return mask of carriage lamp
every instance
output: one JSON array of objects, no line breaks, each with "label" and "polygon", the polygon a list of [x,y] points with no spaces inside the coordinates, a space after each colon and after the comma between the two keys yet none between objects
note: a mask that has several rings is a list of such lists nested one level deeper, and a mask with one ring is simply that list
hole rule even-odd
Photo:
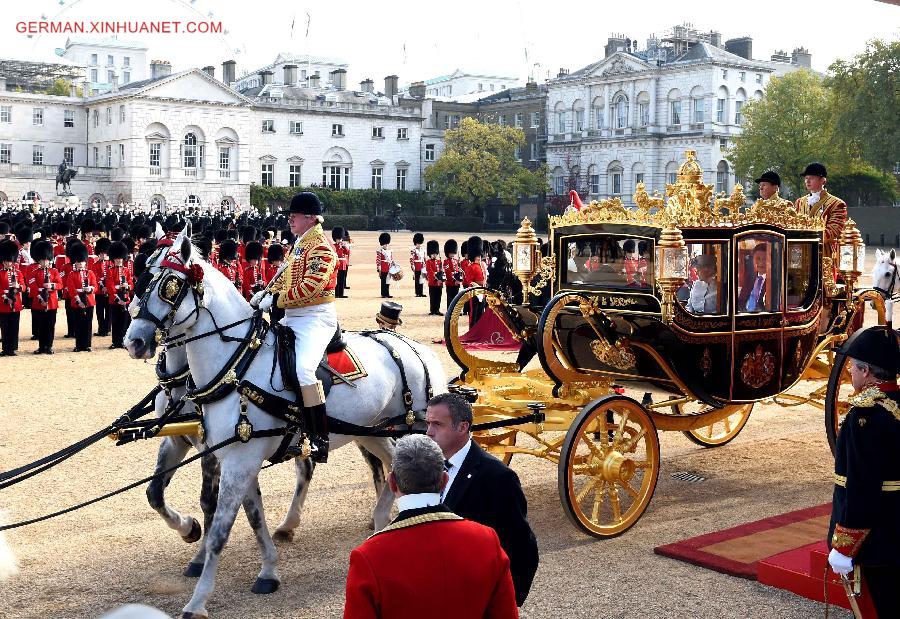
[{"label": "carriage lamp", "polygon": [[838,268],[846,285],[848,292],[852,292],[854,284],[861,274],[864,266],[865,248],[860,232],[852,219],[848,217],[839,240],[839,255]]},{"label": "carriage lamp", "polygon": [[519,278],[523,285],[523,301],[526,306],[528,302],[532,279],[540,272],[540,252],[538,239],[529,219],[525,216],[513,242],[513,273]]},{"label": "carriage lamp", "polygon": [[670,221],[661,232],[661,236],[656,248],[656,277],[657,283],[662,293],[662,321],[667,324],[672,323],[676,292],[683,285],[687,275],[688,251],[680,229]]}]

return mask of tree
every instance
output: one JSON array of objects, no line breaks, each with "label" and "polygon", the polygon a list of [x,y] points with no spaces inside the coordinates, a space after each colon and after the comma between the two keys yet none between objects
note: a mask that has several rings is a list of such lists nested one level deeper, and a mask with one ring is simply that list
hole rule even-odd
[{"label": "tree", "polygon": [[[69,96],[71,86],[70,82],[62,78],[56,78],[51,87],[47,90],[46,94],[56,96]],[[82,90],[79,86],[77,89],[77,96],[82,96]]]},{"label": "tree", "polygon": [[900,41],[886,42],[874,40],[868,43],[865,52],[848,61],[838,60],[829,67],[829,74],[825,83],[833,93],[835,105],[835,132],[838,139],[847,144],[853,153],[857,154],[881,170],[890,171],[900,160]]},{"label": "tree", "polygon": [[426,184],[439,196],[450,202],[464,202],[468,211],[484,206],[487,201],[496,198],[509,202],[517,200],[519,196],[539,194],[547,190],[547,172],[545,164],[533,172],[522,166],[515,158],[515,148],[525,148],[525,135],[521,129],[490,124],[483,124],[472,118],[463,118],[458,128],[447,130],[445,134],[445,150],[439,159],[425,171]]},{"label": "tree", "polygon": [[846,151],[835,146],[841,143],[833,141],[832,98],[821,77],[806,70],[798,70],[770,80],[761,99],[749,103],[744,109],[744,121],[742,134],[736,138],[727,156],[734,166],[737,177],[751,179],[769,169],[773,169],[779,173],[785,186],[797,197],[805,192],[801,173],[807,164],[813,161],[821,161],[830,169],[837,169],[847,160]]},{"label": "tree", "polygon": [[881,204],[889,204],[895,201],[900,194],[894,176],[890,173],[879,169],[859,159],[854,159],[849,162],[845,169],[841,169],[835,174],[829,171],[828,184],[829,191],[841,197],[850,206],[867,206]]}]

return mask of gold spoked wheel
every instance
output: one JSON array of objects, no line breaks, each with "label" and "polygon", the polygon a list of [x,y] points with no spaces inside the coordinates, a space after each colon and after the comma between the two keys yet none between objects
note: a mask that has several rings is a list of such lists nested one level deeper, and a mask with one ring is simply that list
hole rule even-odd
[{"label": "gold spoked wheel", "polygon": [[834,359],[834,364],[829,378],[825,402],[825,424],[826,434],[833,456],[836,449],[836,442],[844,416],[848,413],[851,406],[849,398],[856,394],[856,390],[852,387],[849,370],[849,358],[841,354],[835,354]]},{"label": "gold spoked wheel", "polygon": [[575,525],[590,535],[600,538],[615,537],[625,532],[638,521],[650,502],[658,479],[660,457],[658,436],[651,417],[641,405],[629,398],[611,394],[586,405],[572,423],[561,448],[558,473],[559,494],[566,514]]},{"label": "gold spoked wheel", "polygon": [[[753,403],[733,407],[734,413],[708,426],[702,426],[692,430],[684,431],[683,434],[694,443],[706,447],[715,447],[724,445],[736,438],[748,421],[753,407]],[[672,406],[674,414],[686,414],[684,405]],[[705,409],[710,407],[701,404]]]},{"label": "gold spoked wheel", "polygon": [[479,446],[499,459],[508,466],[512,459],[513,453],[504,452],[502,446],[515,446],[517,437],[518,431],[514,430],[507,430],[505,431],[488,431],[475,433],[473,437]]}]

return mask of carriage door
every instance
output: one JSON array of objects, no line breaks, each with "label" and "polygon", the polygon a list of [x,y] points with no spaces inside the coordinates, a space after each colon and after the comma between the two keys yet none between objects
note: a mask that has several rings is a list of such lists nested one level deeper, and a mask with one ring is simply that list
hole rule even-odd
[{"label": "carriage door", "polygon": [[752,231],[735,236],[732,276],[734,300],[731,401],[754,401],[780,393],[782,380],[784,317],[784,261],[785,237],[777,233],[765,231]]},{"label": "carriage door", "polygon": [[783,364],[782,391],[789,389],[799,378],[808,363],[816,344],[819,328],[819,319],[822,308],[822,302],[820,290],[822,283],[820,251],[820,239],[816,237],[810,238],[788,238],[785,259],[786,263],[785,300],[785,322],[783,344]]}]

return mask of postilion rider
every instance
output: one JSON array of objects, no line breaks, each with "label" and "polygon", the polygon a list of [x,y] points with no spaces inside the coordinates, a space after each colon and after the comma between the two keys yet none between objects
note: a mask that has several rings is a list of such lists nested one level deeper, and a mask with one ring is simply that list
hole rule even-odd
[{"label": "postilion rider", "polygon": [[281,274],[267,289],[256,293],[251,300],[251,305],[265,311],[273,307],[285,309],[285,316],[279,323],[294,330],[297,379],[300,386],[304,418],[312,449],[311,458],[317,462],[327,461],[328,437],[325,398],[322,384],[316,377],[316,370],[337,328],[337,316],[334,303],[335,299],[337,256],[335,250],[325,236],[321,225],[324,208],[317,196],[310,192],[300,192],[292,198],[287,214],[290,230],[296,237]]},{"label": "postilion rider", "polygon": [[839,351],[847,356],[851,380],[857,395],[849,397],[852,406],[843,421],[836,445],[835,480],[829,538],[831,549],[828,562],[836,573],[847,575],[859,567],[879,617],[900,617],[900,458],[896,457],[900,440],[900,390],[895,380],[900,368],[897,332],[882,326],[859,331],[850,337]]}]

